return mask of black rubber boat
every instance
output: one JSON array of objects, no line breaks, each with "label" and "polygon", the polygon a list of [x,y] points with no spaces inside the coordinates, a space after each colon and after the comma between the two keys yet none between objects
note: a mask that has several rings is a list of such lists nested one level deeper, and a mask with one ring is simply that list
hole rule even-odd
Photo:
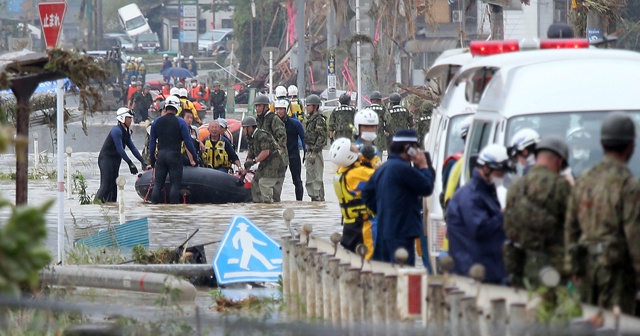
[{"label": "black rubber boat", "polygon": [[[186,202],[191,204],[206,203],[215,204],[252,202],[251,188],[247,185],[236,176],[208,168],[196,167],[184,167],[182,185],[182,195],[186,198]],[[135,184],[136,191],[141,198],[147,200],[151,198],[150,184],[152,183],[154,170],[149,170],[140,174]],[[168,201],[169,176],[167,178],[164,195],[167,203]]]}]

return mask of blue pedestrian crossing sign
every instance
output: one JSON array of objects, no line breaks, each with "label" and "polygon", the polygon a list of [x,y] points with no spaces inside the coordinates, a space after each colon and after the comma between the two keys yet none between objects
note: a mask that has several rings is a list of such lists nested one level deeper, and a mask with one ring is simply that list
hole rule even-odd
[{"label": "blue pedestrian crossing sign", "polygon": [[277,282],[282,272],[282,254],[280,245],[247,218],[242,216],[236,216],[232,220],[220,244],[213,260],[213,269],[219,284],[225,284],[243,282]]}]

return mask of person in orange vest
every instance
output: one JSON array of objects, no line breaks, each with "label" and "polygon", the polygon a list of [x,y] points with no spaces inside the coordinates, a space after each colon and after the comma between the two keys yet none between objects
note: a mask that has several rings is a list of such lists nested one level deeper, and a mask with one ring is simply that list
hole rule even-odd
[{"label": "person in orange vest", "polygon": [[205,84],[207,83],[203,83],[201,84],[204,89],[204,96],[203,98],[205,102],[209,102],[210,100],[210,88]]},{"label": "person in orange vest", "polygon": [[191,84],[189,90],[189,97],[195,99],[196,101],[200,101],[204,99],[204,89],[201,84],[198,84],[197,79],[193,78],[192,80],[191,78]]},{"label": "person in orange vest", "polygon": [[165,99],[169,97],[170,95],[171,84],[167,82],[163,83],[163,84],[161,93],[164,98]]},{"label": "person in orange vest", "polygon": [[[137,77],[136,76],[132,76],[131,79],[131,83],[128,88],[127,95],[127,102],[129,106],[132,104],[132,100],[131,100],[133,95],[137,90],[137,80],[136,82]],[[142,89],[142,85],[140,82],[140,89]]]}]

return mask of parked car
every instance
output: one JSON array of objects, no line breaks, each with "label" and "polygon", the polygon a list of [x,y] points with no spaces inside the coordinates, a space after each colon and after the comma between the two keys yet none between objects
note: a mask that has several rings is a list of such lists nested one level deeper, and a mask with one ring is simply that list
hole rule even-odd
[{"label": "parked car", "polygon": [[144,33],[136,36],[135,49],[137,52],[144,52],[153,51],[153,53],[157,53],[160,49],[160,44],[158,36],[156,33]]},{"label": "parked car", "polygon": [[219,53],[227,52],[226,47],[227,42],[233,39],[233,29],[215,29],[199,35],[199,50],[201,54],[210,55],[214,52]]},{"label": "parked car", "polygon": [[120,47],[122,51],[131,51],[135,50],[133,41],[125,34],[123,33],[111,33],[109,34],[105,34],[105,39],[108,38],[117,38],[120,42]]}]

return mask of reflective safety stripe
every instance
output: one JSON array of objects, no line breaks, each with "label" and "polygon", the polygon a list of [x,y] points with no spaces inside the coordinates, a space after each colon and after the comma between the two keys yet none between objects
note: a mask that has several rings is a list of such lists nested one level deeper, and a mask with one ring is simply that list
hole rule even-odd
[{"label": "reflective safety stripe", "polygon": [[394,114],[392,113],[408,112],[408,110],[406,108],[397,106],[399,107],[394,107],[389,110],[389,114],[390,113]]},{"label": "reflective safety stripe", "polygon": [[358,220],[364,221],[369,218],[367,208],[360,196],[353,195],[347,188],[346,181],[346,176],[353,167],[351,167],[341,174],[336,174],[333,181],[334,187],[340,206],[344,225],[353,224]]},{"label": "reflective safety stripe", "polygon": [[205,166],[213,168],[218,168],[222,167],[231,168],[231,163],[229,160],[229,156],[225,149],[225,143],[223,140],[219,140],[214,144],[210,139],[206,139],[204,144],[205,148],[205,152],[203,154],[203,161]]}]

